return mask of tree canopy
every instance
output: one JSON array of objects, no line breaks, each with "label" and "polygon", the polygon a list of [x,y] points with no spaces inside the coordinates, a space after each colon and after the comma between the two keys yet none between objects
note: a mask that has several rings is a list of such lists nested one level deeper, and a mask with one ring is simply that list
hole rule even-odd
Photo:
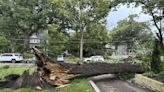
[{"label": "tree canopy", "polygon": [[[110,34],[112,36],[112,40],[115,45],[123,44],[125,43],[129,43],[130,45],[136,49],[139,47],[143,47],[142,48],[143,49],[144,47],[140,45],[144,44],[146,42],[150,42],[148,43],[152,42],[153,39],[152,34],[149,30],[150,30],[149,25],[147,22],[140,22],[136,21],[137,15],[129,15],[129,17],[118,22],[118,23],[117,27],[112,30]],[[140,48],[138,48],[140,49],[142,49]]]},{"label": "tree canopy", "polygon": [[[2,20],[0,26],[1,31],[5,31],[4,32],[9,38],[7,39],[12,40],[12,45],[14,42],[18,43],[18,40],[23,40],[24,43],[21,45],[24,46],[24,49],[27,49],[29,40],[29,35],[30,37],[33,33],[44,30],[45,29],[47,25],[46,18],[48,14],[49,10],[48,10],[49,8],[47,0],[39,0],[41,1],[33,0],[1,0],[0,3],[0,20]],[[14,48],[13,46],[12,48]]]},{"label": "tree canopy", "polygon": [[47,46],[48,51],[48,55],[53,56],[51,57],[56,57],[58,55],[62,54],[65,49],[66,51],[66,48],[68,40],[68,35],[65,34],[61,32],[57,31],[57,27],[58,29],[57,25],[53,24],[51,24],[50,26],[49,24],[48,31],[48,36],[46,37],[48,37],[47,41],[49,42],[47,44],[48,48]]},{"label": "tree canopy", "polygon": [[[107,15],[109,10],[108,5],[109,5],[109,1],[105,0],[100,0],[102,1],[96,0],[85,0],[81,1],[77,0],[53,0],[51,1],[55,4],[54,5],[58,6],[58,9],[57,9],[59,13],[62,17],[62,23],[60,23],[69,30],[71,30],[75,31],[77,36],[76,36],[78,40],[79,38],[80,47],[80,57],[82,60],[83,54],[83,46],[85,42],[84,41],[85,36],[85,32],[89,33],[90,29],[93,29],[92,26],[97,25],[104,25],[106,23],[105,18]],[[98,30],[101,31],[103,30]]]},{"label": "tree canopy", "polygon": [[1,53],[5,51],[6,49],[7,44],[8,46],[8,41],[6,37],[3,33],[0,33],[0,49],[1,47],[0,51]]},{"label": "tree canopy", "polygon": [[120,4],[133,4],[131,3],[135,4],[136,8],[138,6],[142,6],[142,9],[144,13],[149,14],[152,18],[153,25],[155,26],[157,30],[156,32],[156,36],[159,41],[159,44],[164,51],[163,39],[163,35],[162,33],[164,28],[162,26],[162,22],[164,18],[164,1],[162,0],[112,0],[112,3],[110,7],[114,7]]}]

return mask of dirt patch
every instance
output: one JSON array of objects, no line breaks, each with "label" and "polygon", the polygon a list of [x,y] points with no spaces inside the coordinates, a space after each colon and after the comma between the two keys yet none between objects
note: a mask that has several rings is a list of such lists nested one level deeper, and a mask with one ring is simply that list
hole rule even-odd
[{"label": "dirt patch", "polygon": [[5,81],[1,81],[0,84],[0,86],[1,90],[3,88],[36,88],[38,87],[42,88],[51,87],[51,85],[50,85],[40,78],[40,76],[38,72],[35,72],[31,75],[30,76],[29,71],[24,71],[24,72],[21,76],[16,74],[12,74],[5,77]]}]

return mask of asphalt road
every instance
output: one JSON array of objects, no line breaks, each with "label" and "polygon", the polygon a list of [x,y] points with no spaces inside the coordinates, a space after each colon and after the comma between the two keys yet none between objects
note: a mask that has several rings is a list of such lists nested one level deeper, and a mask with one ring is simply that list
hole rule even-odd
[{"label": "asphalt road", "polygon": [[101,91],[102,92],[154,92],[147,89],[142,88],[135,85],[133,85],[125,81],[117,80],[111,80],[107,79],[109,80],[100,80],[95,82],[98,87]]},{"label": "asphalt road", "polygon": [[18,67],[29,66],[33,66],[35,64],[31,63],[30,64],[24,63],[0,63],[0,67],[2,67],[8,65],[11,67]]}]

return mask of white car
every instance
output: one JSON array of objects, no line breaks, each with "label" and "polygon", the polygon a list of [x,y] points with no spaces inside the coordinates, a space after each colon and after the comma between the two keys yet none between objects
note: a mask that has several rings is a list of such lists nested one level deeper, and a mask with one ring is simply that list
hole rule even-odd
[{"label": "white car", "polygon": [[18,62],[23,61],[23,56],[19,53],[4,53],[0,55],[0,62],[10,62],[14,63],[18,61]]},{"label": "white car", "polygon": [[86,63],[95,62],[104,62],[105,61],[103,56],[97,56],[99,55],[95,56],[91,56],[90,58],[84,58],[84,60],[82,60]]},{"label": "white car", "polygon": [[57,61],[60,62],[64,62],[64,56],[62,55],[58,55],[57,57]]}]

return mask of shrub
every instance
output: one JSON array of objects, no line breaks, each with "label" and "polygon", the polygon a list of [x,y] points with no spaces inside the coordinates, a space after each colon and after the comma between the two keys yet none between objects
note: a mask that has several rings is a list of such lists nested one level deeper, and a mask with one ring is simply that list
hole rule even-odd
[{"label": "shrub", "polygon": [[133,73],[121,73],[117,75],[118,78],[122,80],[129,80],[133,78],[134,78],[135,74]]},{"label": "shrub", "polygon": [[149,72],[146,72],[142,75],[149,77],[154,77],[155,75],[156,74],[152,71],[147,71]]},{"label": "shrub", "polygon": [[142,60],[141,66],[144,71],[150,71],[151,69],[151,63],[152,59],[151,54],[147,54]]},{"label": "shrub", "polygon": [[7,69],[11,67],[8,65],[6,65],[1,68],[6,69]]},{"label": "shrub", "polygon": [[80,58],[72,55],[68,57],[67,56],[67,60],[71,62],[77,62],[81,59]]},{"label": "shrub", "polygon": [[161,57],[160,57],[162,54],[161,50],[162,52],[160,45],[159,47],[159,42],[160,41],[156,40],[155,39],[154,46],[152,54],[151,68],[151,69],[153,72],[158,73],[162,71],[162,66]]},{"label": "shrub", "polygon": [[32,58],[36,56],[34,54],[26,53],[28,54],[24,54],[24,58]]}]

